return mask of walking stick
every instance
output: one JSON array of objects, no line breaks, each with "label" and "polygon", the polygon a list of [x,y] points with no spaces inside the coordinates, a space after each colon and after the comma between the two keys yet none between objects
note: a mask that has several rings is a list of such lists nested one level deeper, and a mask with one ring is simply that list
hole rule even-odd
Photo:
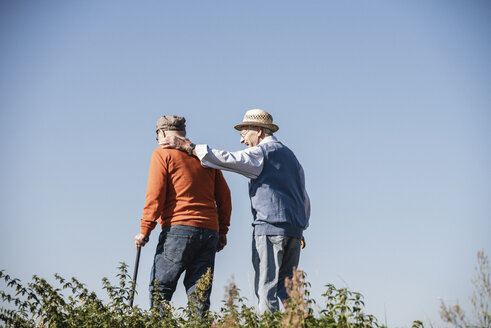
[{"label": "walking stick", "polygon": [[[129,306],[132,307],[133,305],[134,297],[136,286],[138,271],[140,257],[141,251],[141,246],[138,246],[137,248],[137,252],[135,262],[135,266],[133,276],[133,284],[132,288],[129,302]],[[149,238],[147,237],[145,237],[144,241],[147,242],[148,242]]]}]

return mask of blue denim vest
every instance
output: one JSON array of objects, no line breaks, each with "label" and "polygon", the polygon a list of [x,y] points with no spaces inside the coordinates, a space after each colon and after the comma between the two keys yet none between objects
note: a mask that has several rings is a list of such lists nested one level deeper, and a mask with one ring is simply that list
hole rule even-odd
[{"label": "blue denim vest", "polygon": [[262,150],[264,154],[264,165],[261,174],[255,179],[251,179],[249,183],[249,193],[251,201],[252,212],[254,219],[253,225],[255,235],[286,235],[301,238],[303,231],[307,225],[307,219],[305,211],[304,194],[304,185],[299,173],[301,166],[297,159],[291,150],[278,141],[258,145]]}]

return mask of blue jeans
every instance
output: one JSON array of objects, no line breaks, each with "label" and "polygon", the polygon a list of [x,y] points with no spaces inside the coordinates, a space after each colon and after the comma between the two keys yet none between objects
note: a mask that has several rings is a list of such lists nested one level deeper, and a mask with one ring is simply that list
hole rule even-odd
[{"label": "blue jeans", "polygon": [[[209,229],[178,225],[164,227],[159,237],[159,243],[158,243],[151,273],[150,288],[151,307],[154,307],[154,301],[160,301],[161,299],[154,300],[154,283],[157,278],[158,282],[158,292],[166,302],[170,301],[175,290],[179,279],[182,273],[186,271],[184,282],[189,301],[193,300],[190,296],[194,293],[196,283],[206,271],[210,268],[213,274],[217,242],[218,242],[218,232]],[[210,303],[209,299],[211,292],[211,287],[206,291],[204,304],[197,304],[197,309],[203,313],[205,311],[209,309]]]},{"label": "blue jeans", "polygon": [[252,259],[255,272],[255,291],[258,298],[258,309],[261,314],[267,311],[275,312],[279,310],[279,305],[278,298],[282,301],[287,300],[288,298],[285,286],[285,277],[292,277],[293,267],[298,267],[301,245],[300,239],[288,236],[276,235],[269,236],[267,235],[254,235],[252,243]]}]

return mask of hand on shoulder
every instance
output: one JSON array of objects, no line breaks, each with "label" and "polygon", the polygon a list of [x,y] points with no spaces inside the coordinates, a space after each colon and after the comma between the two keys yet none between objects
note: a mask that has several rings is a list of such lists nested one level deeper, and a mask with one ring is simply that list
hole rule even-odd
[{"label": "hand on shoulder", "polygon": [[189,140],[181,138],[174,136],[166,136],[159,144],[160,146],[165,149],[167,148],[174,149],[182,150],[186,151],[187,150],[187,146],[191,143]]}]

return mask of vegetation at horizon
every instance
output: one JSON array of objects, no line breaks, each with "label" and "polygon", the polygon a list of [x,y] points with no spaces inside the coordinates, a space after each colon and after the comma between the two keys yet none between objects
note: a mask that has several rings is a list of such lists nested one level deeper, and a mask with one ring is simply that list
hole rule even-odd
[{"label": "vegetation at horizon", "polygon": [[[0,271],[0,277],[13,294],[0,289],[0,297],[10,308],[0,306],[0,327],[26,328],[31,327],[47,328],[76,327],[112,327],[150,328],[165,327],[206,327],[219,328],[242,327],[306,327],[379,328],[385,327],[375,316],[365,313],[363,296],[346,288],[337,288],[331,284],[325,285],[326,291],[321,295],[324,301],[322,307],[310,297],[309,285],[304,272],[295,270],[292,278],[286,281],[287,291],[290,297],[283,311],[261,315],[257,314],[255,307],[246,305],[246,299],[240,296],[240,291],[233,281],[228,284],[222,306],[218,312],[209,311],[202,315],[198,308],[202,303],[205,292],[211,286],[212,276],[210,272],[204,275],[197,284],[195,293],[186,307],[176,308],[165,302],[159,294],[154,295],[156,306],[148,310],[141,309],[138,305],[131,307],[128,304],[135,286],[128,273],[128,265],[121,263],[117,277],[120,284],[112,285],[107,278],[102,278],[103,288],[109,298],[109,302],[104,302],[93,292],[75,278],[67,279],[55,274],[57,286],[50,285],[45,279],[36,276],[25,286],[18,280]],[[441,307],[441,317],[447,324],[457,328],[491,328],[491,316],[489,310],[491,295],[488,258],[483,251],[478,251],[477,275],[473,282],[475,290],[471,299],[474,310],[474,318],[468,318],[459,305],[447,306],[442,300]],[[423,328],[423,321],[416,320],[412,324],[412,328]]]}]

